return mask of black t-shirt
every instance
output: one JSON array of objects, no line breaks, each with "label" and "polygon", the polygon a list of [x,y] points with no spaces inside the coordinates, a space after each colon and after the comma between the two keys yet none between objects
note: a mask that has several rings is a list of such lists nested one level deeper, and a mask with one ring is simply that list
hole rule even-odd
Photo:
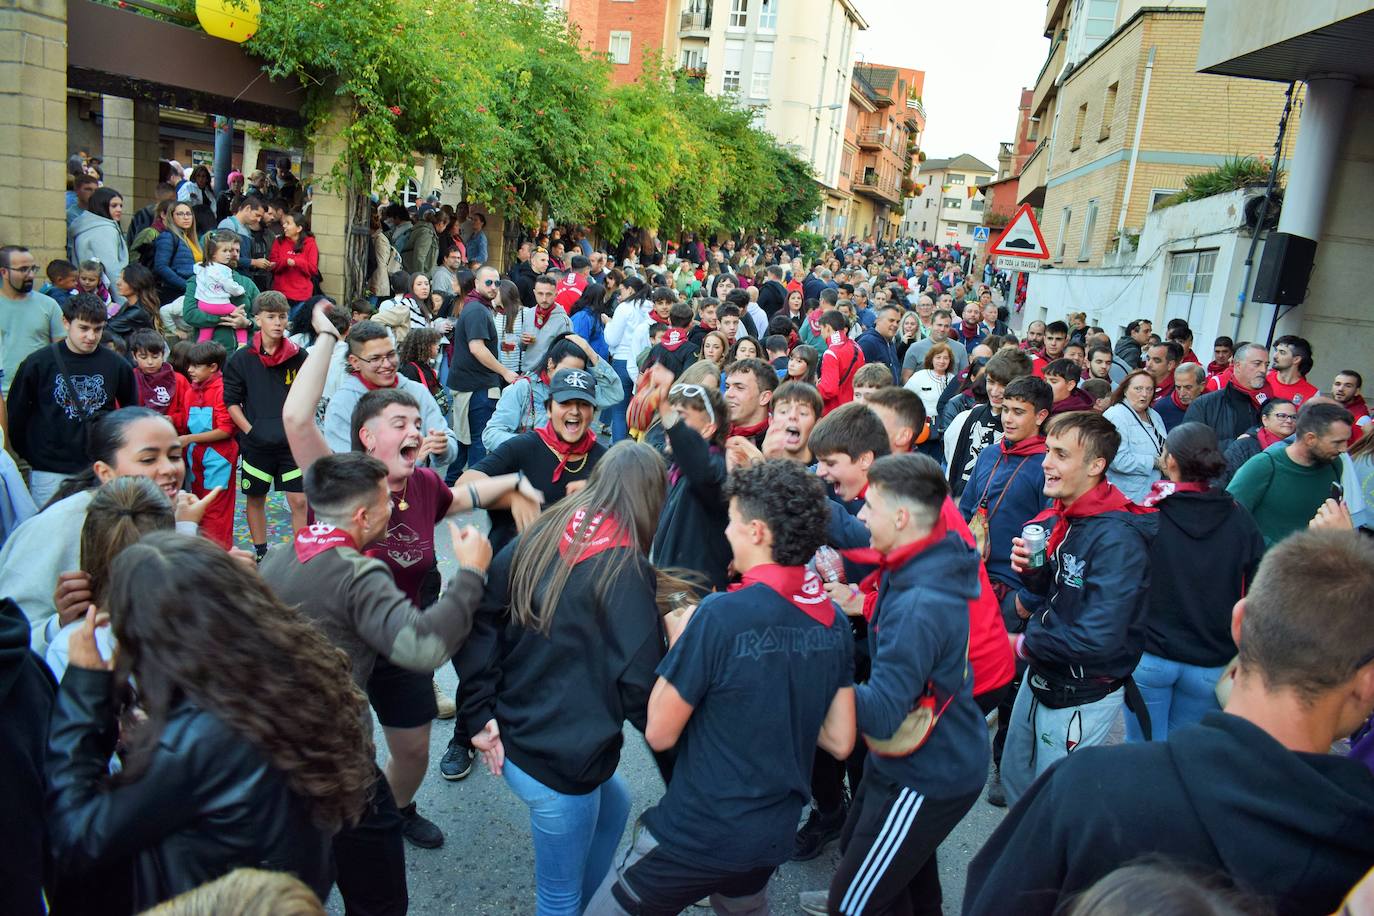
[{"label": "black t-shirt", "polygon": [[[554,482],[552,478],[560,459],[542,440],[536,432],[531,431],[510,438],[489,453],[471,469],[493,477],[522,471],[533,486],[544,494],[544,509],[566,496],[568,483],[589,479],[594,466],[607,449],[598,441],[586,455],[573,458],[564,467],[558,481]],[[508,511],[497,509],[490,512],[492,524],[490,538],[494,551],[498,551],[516,535],[517,531],[512,514]]]},{"label": "black t-shirt", "polygon": [[489,306],[470,299],[463,303],[453,332],[454,340],[452,360],[447,384],[453,391],[472,392],[485,390],[500,383],[500,376],[479,362],[470,351],[468,344],[474,340],[484,341],[493,358],[497,357],[497,331],[493,312]]},{"label": "black t-shirt", "polygon": [[765,584],[754,584],[737,591],[708,595],[657,670],[694,710],[678,742],[673,777],[661,802],[644,813],[643,821],[663,847],[682,860],[708,868],[736,871],[780,865],[792,856],[798,817],[811,796],[810,780],[818,733],[837,691],[853,683],[853,648],[848,618],[837,611],[829,628],[807,615]]}]

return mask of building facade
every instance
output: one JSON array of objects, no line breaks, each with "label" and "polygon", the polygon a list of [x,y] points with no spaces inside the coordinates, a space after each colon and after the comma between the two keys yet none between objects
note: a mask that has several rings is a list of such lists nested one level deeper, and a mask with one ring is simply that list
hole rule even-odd
[{"label": "building facade", "polygon": [[959,244],[967,249],[973,247],[973,228],[981,224],[986,201],[983,189],[996,175],[996,169],[969,154],[963,154],[949,159],[930,159],[920,164],[915,176],[913,194],[906,199],[901,228],[902,236],[931,241],[939,245]]},{"label": "building facade", "polygon": [[1196,63],[1205,12],[1201,4],[1162,8],[1115,0],[1052,0],[1046,33],[1054,42],[1032,95],[1032,120],[1038,144],[1018,180],[1018,199],[1042,208],[1041,224],[1054,266],[1097,267],[1135,244],[1147,215],[1162,199],[1182,189],[1184,177],[1220,166],[1229,158],[1241,156],[1271,157],[1284,89],[1275,85],[1196,73]]},{"label": "building facade", "polygon": [[661,54],[672,64],[671,51],[676,42],[677,24],[672,15],[681,0],[548,0],[550,6],[564,11],[570,22],[579,30],[584,46],[595,52],[607,55],[612,64],[611,80],[617,84],[633,82],[642,74],[646,52]]},{"label": "building facade", "polygon": [[985,211],[985,224],[991,221],[1000,225],[1003,217],[1010,218],[1017,206],[1018,178],[1026,162],[1035,151],[1036,141],[1031,139],[1031,106],[1034,94],[1032,89],[1023,88],[1020,94],[1014,140],[1000,143],[997,172],[993,181],[989,182],[984,192],[987,199]]},{"label": "building facade", "polygon": [[904,198],[911,188],[911,178],[925,127],[925,115],[921,95],[924,85],[923,71],[877,64],[854,65],[845,124],[845,142],[840,171],[851,197],[844,235],[875,242],[894,238],[899,234]]}]

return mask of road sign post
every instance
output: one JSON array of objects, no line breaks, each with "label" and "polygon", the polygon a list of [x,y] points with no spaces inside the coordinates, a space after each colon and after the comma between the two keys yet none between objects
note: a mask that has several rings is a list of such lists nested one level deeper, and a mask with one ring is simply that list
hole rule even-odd
[{"label": "road sign post", "polygon": [[973,238],[975,242],[987,242],[990,237],[990,231],[988,226],[977,226],[973,228]]}]

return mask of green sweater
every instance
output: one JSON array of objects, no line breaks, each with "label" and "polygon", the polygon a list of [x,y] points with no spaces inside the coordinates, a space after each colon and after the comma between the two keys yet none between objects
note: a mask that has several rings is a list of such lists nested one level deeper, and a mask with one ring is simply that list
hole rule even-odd
[{"label": "green sweater", "polygon": [[[233,328],[219,326],[222,317],[207,314],[198,307],[195,295],[195,277],[188,279],[183,303],[182,320],[193,328],[214,328],[212,339],[225,347],[231,355],[237,347],[237,338]],[[254,302],[260,291],[254,283],[244,274],[234,271],[233,279],[244,288],[244,293],[230,300],[234,305],[244,307],[248,317],[252,319],[254,312]],[[251,324],[247,330],[251,339],[253,328]]]},{"label": "green sweater", "polygon": [[1228,486],[1228,491],[1251,513],[1263,536],[1267,548],[1296,531],[1305,529],[1324,501],[1329,498],[1332,484],[1340,482],[1342,469],[1340,462],[1320,463],[1310,466],[1299,465],[1290,458],[1285,448],[1276,445],[1248,459],[1235,474]]}]

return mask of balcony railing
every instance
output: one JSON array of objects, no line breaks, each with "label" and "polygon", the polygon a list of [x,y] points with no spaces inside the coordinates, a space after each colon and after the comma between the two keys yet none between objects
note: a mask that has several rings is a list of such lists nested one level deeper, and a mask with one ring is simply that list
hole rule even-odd
[{"label": "balcony railing", "polygon": [[859,131],[857,139],[858,145],[862,148],[882,148],[886,143],[887,139],[886,130],[878,128],[865,128]]},{"label": "balcony railing", "polygon": [[711,13],[709,9],[705,11],[685,11],[681,14],[680,23],[680,31],[684,32],[709,30],[711,26]]}]

